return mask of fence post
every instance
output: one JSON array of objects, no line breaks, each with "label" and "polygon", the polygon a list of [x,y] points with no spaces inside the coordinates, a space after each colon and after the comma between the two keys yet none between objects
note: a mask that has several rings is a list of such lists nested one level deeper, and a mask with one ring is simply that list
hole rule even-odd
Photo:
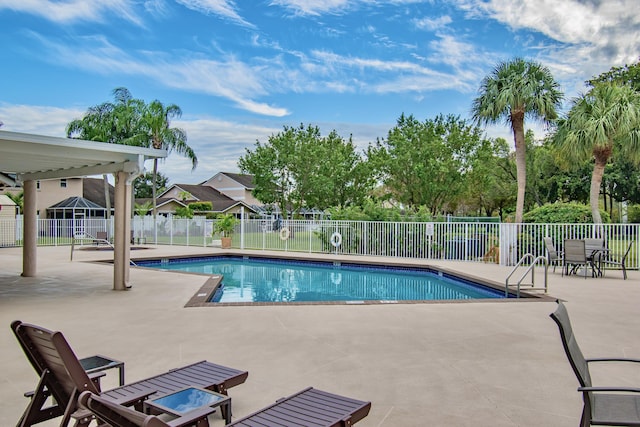
[{"label": "fence post", "polygon": [[244,250],[245,244],[245,213],[244,206],[241,206],[241,210],[240,237],[241,242],[240,243],[240,248]]}]

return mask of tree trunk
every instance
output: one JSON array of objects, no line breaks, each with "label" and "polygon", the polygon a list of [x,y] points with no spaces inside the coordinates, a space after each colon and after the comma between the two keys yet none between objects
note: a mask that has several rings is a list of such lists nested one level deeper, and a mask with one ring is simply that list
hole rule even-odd
[{"label": "tree trunk", "polygon": [[608,158],[603,152],[595,152],[595,161],[590,188],[590,207],[594,224],[601,224],[602,220],[599,209],[599,197],[602,180],[605,168]]},{"label": "tree trunk", "polygon": [[157,214],[156,191],[156,182],[158,159],[155,157],[154,162],[152,182],[152,212],[154,236],[154,243],[157,244]]},{"label": "tree trunk", "polygon": [[157,171],[158,161],[157,157],[154,161],[153,173],[152,182],[152,202],[153,206],[152,211],[153,216],[155,220],[155,218],[157,214],[156,193],[156,181]]},{"label": "tree trunk", "polygon": [[524,209],[524,205],[526,184],[526,150],[524,130],[524,111],[516,111],[511,114],[511,123],[514,136],[515,145],[517,176],[517,191],[516,210],[515,223],[522,223]]},{"label": "tree trunk", "polygon": [[105,217],[107,220],[110,219],[111,211],[111,204],[108,178],[107,174],[103,174],[104,191],[105,199],[105,206],[106,210]]}]

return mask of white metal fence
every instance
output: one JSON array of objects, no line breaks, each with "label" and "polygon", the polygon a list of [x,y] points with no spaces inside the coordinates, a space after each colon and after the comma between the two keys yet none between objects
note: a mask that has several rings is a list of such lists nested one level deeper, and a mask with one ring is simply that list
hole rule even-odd
[{"label": "white metal fence", "polygon": [[[519,224],[497,223],[324,221],[291,220],[283,221],[246,220],[236,227],[232,247],[246,249],[381,256],[410,258],[443,259],[482,262],[498,262],[504,265],[513,265],[528,252],[535,257],[546,254],[543,237],[551,237],[558,250],[562,250],[564,240],[578,238],[604,238],[611,253],[620,257],[634,241],[627,263],[628,268],[637,269],[639,265],[640,247],[638,240],[639,224]],[[211,235],[213,221],[202,218],[178,219],[159,217],[155,224],[151,217],[135,217],[132,222],[132,237],[135,243],[200,246],[204,247],[215,245]],[[74,237],[79,239],[76,243],[92,244],[99,231],[106,232],[108,237],[113,235],[113,220],[79,218],[67,220],[38,220],[39,245],[70,245]],[[20,246],[22,242],[22,218],[0,220],[0,246]]]}]

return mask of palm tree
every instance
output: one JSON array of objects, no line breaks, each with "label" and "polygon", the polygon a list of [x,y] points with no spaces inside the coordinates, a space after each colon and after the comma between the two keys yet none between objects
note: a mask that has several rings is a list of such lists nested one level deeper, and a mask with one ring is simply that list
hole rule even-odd
[{"label": "palm tree", "polygon": [[[66,133],[68,138],[76,138],[93,141],[108,142],[114,142],[113,134],[112,130],[113,126],[113,119],[112,114],[114,109],[114,105],[110,103],[104,103],[97,106],[90,107],[83,118],[74,120],[67,125]],[[103,174],[106,215],[108,220],[111,212],[111,204],[108,179],[107,174]]]},{"label": "palm tree", "polygon": [[[115,103],[107,102],[89,108],[83,118],[74,120],[67,125],[66,133],[68,138],[78,138],[86,140],[128,145],[143,145],[144,135],[140,130],[140,118],[145,102],[133,98],[129,90],[123,87],[117,87],[113,92]],[[103,174],[106,215],[107,220],[110,216],[111,204],[107,174]]]},{"label": "palm tree", "polygon": [[614,154],[622,156],[636,163],[640,163],[640,94],[629,85],[612,82],[596,83],[590,91],[574,100],[572,107],[566,118],[559,123],[554,142],[567,160],[584,161],[593,158],[594,164],[590,188],[590,205],[594,223],[602,223],[599,207],[599,193],[606,164]]},{"label": "palm tree", "polygon": [[518,58],[498,64],[491,74],[487,75],[482,81],[478,97],[473,101],[472,110],[473,118],[480,124],[494,124],[503,120],[510,125],[514,136],[516,157],[517,177],[516,223],[521,223],[524,210],[524,200],[526,184],[526,151],[524,126],[525,118],[540,120],[548,124],[557,118],[557,111],[561,105],[563,94],[548,68],[536,62]]},{"label": "palm tree", "polygon": [[24,202],[24,193],[25,192],[21,191],[18,193],[5,192],[4,194],[15,203],[18,208],[18,213],[22,213],[23,212]]},{"label": "palm tree", "polygon": [[[166,149],[168,152],[175,151],[191,160],[192,164],[192,170],[196,168],[197,164],[197,158],[195,153],[187,143],[187,137],[186,133],[183,129],[170,127],[172,118],[179,118],[182,113],[181,108],[174,104],[165,106],[159,100],[155,100],[147,105],[142,116],[142,121],[147,133],[148,141],[153,149]],[[156,180],[158,163],[158,159],[154,159],[152,187],[153,217],[155,218],[157,213],[156,194]]]}]

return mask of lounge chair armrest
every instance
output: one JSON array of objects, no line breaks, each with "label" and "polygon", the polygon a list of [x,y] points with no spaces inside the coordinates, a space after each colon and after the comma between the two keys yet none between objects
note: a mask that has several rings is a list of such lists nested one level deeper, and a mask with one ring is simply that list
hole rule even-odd
[{"label": "lounge chair armrest", "polygon": [[580,392],[623,392],[636,393],[640,393],[640,388],[630,387],[611,387],[600,386],[596,387],[579,387],[578,390]]},{"label": "lounge chair armrest", "polygon": [[113,399],[109,398],[112,402],[125,406],[130,406],[143,401],[147,399],[151,395],[158,391],[153,389],[147,388],[136,391],[125,398],[117,399]]},{"label": "lounge chair armrest", "polygon": [[171,427],[179,427],[186,426],[195,425],[195,422],[215,412],[215,408],[207,407],[202,407],[186,414],[176,419],[166,422]]},{"label": "lounge chair armrest", "polygon": [[640,359],[628,358],[593,358],[589,359],[585,359],[587,363],[594,362],[625,362],[640,363]]}]

